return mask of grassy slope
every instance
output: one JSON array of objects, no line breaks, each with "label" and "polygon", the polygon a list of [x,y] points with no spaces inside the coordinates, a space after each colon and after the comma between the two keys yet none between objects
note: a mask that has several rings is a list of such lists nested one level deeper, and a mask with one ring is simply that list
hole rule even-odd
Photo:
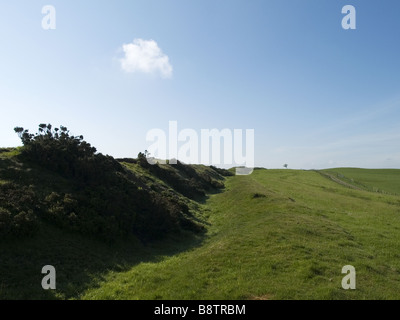
[{"label": "grassy slope", "polygon": [[[16,241],[4,241],[0,243],[0,299],[80,299],[275,299],[399,299],[400,280],[400,235],[400,200],[399,196],[350,189],[314,172],[283,170],[257,170],[250,176],[228,177],[226,192],[214,195],[203,205],[191,201],[190,207],[198,212],[201,220],[208,220],[211,224],[206,238],[186,236],[145,247],[134,239],[121,243],[110,245],[49,226],[43,226],[43,231],[32,239]],[[340,179],[363,189],[369,183],[390,193],[396,193],[398,183],[391,177],[400,175],[400,170],[371,175],[353,176],[341,169],[331,169],[330,174],[341,174]],[[41,289],[41,266],[53,264],[57,270],[57,291],[45,291]],[[357,291],[344,291],[341,287],[341,268],[349,263],[357,269]],[[0,152],[1,170],[8,170],[8,161],[17,151]],[[55,178],[48,173],[42,173],[41,180],[46,181]],[[156,183],[163,184],[160,180],[141,172]],[[130,165],[131,170],[138,171],[138,166]],[[253,199],[255,193],[266,196]],[[4,181],[9,181],[7,174],[2,174]],[[365,172],[352,169],[350,173]],[[62,189],[62,179],[57,184]],[[197,170],[208,170],[200,166]],[[13,170],[18,173],[17,165]]]},{"label": "grassy slope", "polygon": [[337,168],[333,169],[324,170],[324,172],[332,174],[336,177],[346,182],[370,191],[385,193],[395,194],[400,195],[400,170],[392,169],[369,169],[347,168]]},{"label": "grassy slope", "polygon": [[[228,178],[226,192],[212,196],[206,204],[211,224],[207,239],[203,245],[156,262],[141,262],[125,272],[109,272],[98,287],[87,290],[83,298],[90,299],[332,299],[400,299],[400,199],[396,196],[350,189],[325,178],[316,172],[283,170],[257,170],[250,176],[240,176]],[[357,269],[357,291],[346,291],[341,288],[342,267],[349,264]],[[253,199],[254,192],[266,196]]]},{"label": "grassy slope", "polygon": [[[199,241],[196,237],[184,236],[181,242],[172,239],[149,246],[144,246],[135,239],[130,239],[112,245],[62,230],[50,225],[42,226],[42,232],[33,238],[16,241],[3,241],[0,245],[0,300],[9,299],[15,300],[24,299],[45,300],[60,299],[78,299],[85,290],[95,288],[105,275],[111,272],[121,272],[129,270],[135,265],[144,261],[158,262],[166,256],[171,256],[197,245]],[[57,290],[44,291],[40,285],[42,280],[41,268],[46,265],[52,265],[56,268],[57,284]]]},{"label": "grassy slope", "polygon": [[[97,282],[110,271],[117,271],[128,270],[136,264],[145,261],[160,261],[160,257],[173,255],[197,245],[201,240],[201,236],[186,232],[171,237],[161,243],[144,246],[134,237],[112,244],[106,244],[101,241],[56,227],[44,221],[40,221],[40,232],[31,238],[21,239],[0,240],[0,299],[78,299],[84,290],[95,287]],[[61,192],[70,192],[68,183],[58,175],[52,172],[36,166],[28,167],[18,161],[15,157],[19,152],[15,149],[0,149],[0,183],[17,182],[28,185],[34,182],[41,185],[43,190],[49,189]],[[42,275],[41,268],[46,265],[53,265],[57,272],[57,291],[44,291],[41,286]],[[201,223],[203,218],[196,202],[183,197],[178,194],[176,196],[187,202],[193,215],[191,218]],[[154,179],[153,186],[162,186],[168,192],[175,192],[159,179]],[[131,169],[136,172],[140,172],[140,166],[131,164]],[[143,178],[147,177],[152,178],[146,171],[141,173]]]}]

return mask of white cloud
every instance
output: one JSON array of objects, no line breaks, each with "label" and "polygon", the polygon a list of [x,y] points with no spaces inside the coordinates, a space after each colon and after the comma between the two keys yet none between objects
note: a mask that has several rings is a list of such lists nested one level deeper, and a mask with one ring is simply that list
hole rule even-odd
[{"label": "white cloud", "polygon": [[154,73],[158,73],[165,78],[169,78],[172,76],[173,70],[172,66],[169,61],[169,57],[162,52],[157,43],[153,40],[134,39],[133,43],[124,44],[122,48],[125,54],[124,58],[120,59],[122,71],[123,70],[128,73],[135,73],[139,72],[151,74]]}]

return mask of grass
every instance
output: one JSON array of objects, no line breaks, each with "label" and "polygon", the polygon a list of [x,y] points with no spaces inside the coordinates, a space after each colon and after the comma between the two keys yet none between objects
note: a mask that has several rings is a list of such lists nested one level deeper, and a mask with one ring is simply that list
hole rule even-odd
[{"label": "grass", "polygon": [[[103,280],[97,283],[97,288],[88,288],[80,298],[87,299],[399,299],[400,251],[400,200],[397,196],[352,189],[325,178],[317,172],[284,170],[257,170],[250,176],[240,176],[228,178],[226,192],[211,196],[203,209],[209,212],[210,229],[203,244],[171,256],[167,256],[158,261],[145,261],[137,264],[125,271],[112,271],[104,275]],[[357,273],[357,290],[349,291],[341,289],[342,267],[349,264],[355,266]]]},{"label": "grass", "polygon": [[19,154],[21,148],[19,147],[17,148],[0,148],[0,158],[8,158],[13,157]]},{"label": "grass", "polygon": [[392,169],[369,169],[347,168],[339,168],[335,169],[330,169],[323,171],[332,174],[338,178],[346,182],[359,187],[366,190],[376,192],[394,194],[400,195],[400,170]]},{"label": "grass", "polygon": [[[188,231],[183,231],[177,235],[172,235],[161,242],[144,245],[133,236],[119,240],[115,243],[107,244],[95,238],[68,231],[49,223],[44,219],[38,219],[40,225],[39,232],[29,238],[0,238],[0,299],[79,299],[85,290],[96,287],[97,283],[103,280],[103,276],[111,272],[119,272],[127,270],[140,263],[161,261],[165,257],[171,256],[199,245],[202,240],[201,235],[197,236]],[[18,150],[9,148],[0,150],[0,183],[12,182],[22,187],[32,185],[38,186],[37,194],[48,194],[54,191],[62,193],[73,193],[74,189],[70,181],[51,171],[37,165],[22,162],[16,155]],[[42,275],[41,270],[44,265],[52,265],[56,268],[57,276],[57,291],[44,291],[41,286]],[[191,218],[202,223],[201,211],[197,203],[176,194],[179,200],[186,201],[193,212]],[[147,172],[142,172],[143,179],[153,177]],[[174,192],[163,184],[165,193]],[[140,166],[130,168],[138,173]],[[154,186],[159,187],[163,181],[159,180]],[[0,218],[0,224],[4,222]]]},{"label": "grass", "polygon": [[[96,288],[105,279],[104,275],[125,272],[140,263],[151,262],[155,263],[199,244],[199,238],[184,234],[181,243],[172,238],[162,243],[155,243],[150,246],[145,246],[133,238],[113,244],[108,244],[73,233],[64,231],[50,225],[41,228],[42,232],[33,238],[17,241],[1,241],[0,246],[0,300],[5,300],[33,299],[31,300],[79,299],[85,290]],[[46,265],[51,265],[55,267],[56,273],[57,290],[42,290],[41,281],[44,276],[41,272],[41,268]]]},{"label": "grass", "polygon": [[[48,225],[42,225],[41,232],[32,238],[0,242],[0,299],[183,299],[229,299],[400,299],[400,225],[399,170],[330,169],[321,172],[288,170],[255,170],[251,176],[227,177],[225,191],[211,195],[202,202],[187,202],[193,213],[209,226],[207,234],[196,236],[186,233],[155,243],[144,245],[133,238],[113,244],[109,244]],[[51,181],[50,187],[64,189],[63,180],[39,168],[25,168],[12,157],[20,152],[16,149],[0,150],[0,183],[21,178],[29,184],[31,178],[45,185]],[[57,291],[44,291],[41,287],[41,267],[49,264],[55,266],[57,271]],[[353,265],[357,272],[357,289],[346,291],[341,288],[342,268],[346,265]],[[144,171],[140,173],[148,185],[157,184],[167,186],[159,179]],[[139,165],[124,164],[138,174]],[[200,165],[196,170],[208,170]]]}]

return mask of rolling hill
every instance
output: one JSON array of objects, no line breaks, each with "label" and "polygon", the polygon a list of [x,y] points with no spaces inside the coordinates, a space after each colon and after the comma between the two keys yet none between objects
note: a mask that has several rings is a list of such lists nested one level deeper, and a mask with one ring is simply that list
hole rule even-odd
[{"label": "rolling hill", "polygon": [[[250,176],[227,177],[225,192],[212,195],[204,207],[209,211],[209,233],[201,246],[170,257],[165,257],[159,262],[143,262],[124,272],[111,272],[99,283],[99,287],[86,291],[82,297],[86,299],[399,299],[400,277],[400,198],[396,196],[353,189],[326,178],[321,172],[288,170],[257,170]],[[357,273],[357,290],[342,289],[341,281],[344,276],[341,272],[344,265],[354,265]]]},{"label": "rolling hill", "polygon": [[[316,171],[256,169],[250,176],[230,176],[227,171],[205,166],[169,165],[148,166],[137,159],[118,159],[115,171],[127,183],[132,183],[150,199],[157,194],[159,201],[176,209],[169,216],[180,228],[155,228],[166,234],[150,238],[136,229],[131,233],[116,237],[111,241],[94,233],[86,233],[77,228],[49,219],[46,205],[55,203],[43,201],[52,191],[80,202],[81,186],[75,186],[73,180],[42,166],[21,160],[19,150],[10,148],[0,150],[0,182],[3,197],[0,207],[6,207],[5,186],[12,184],[20,196],[32,192],[32,197],[21,203],[15,200],[18,205],[28,213],[30,206],[41,213],[35,215],[35,231],[24,236],[17,227],[16,236],[5,237],[0,244],[0,299],[216,299],[400,299],[400,199],[398,195],[400,170],[333,169]],[[57,290],[47,292],[41,288],[41,267],[49,264],[55,266],[57,271]],[[344,290],[341,286],[344,265],[353,265],[357,273],[357,290]],[[149,220],[157,226],[162,222],[155,216]],[[106,197],[101,206],[112,200]],[[117,188],[112,195],[120,195]],[[86,208],[88,198],[82,202]]]},{"label": "rolling hill", "polygon": [[329,174],[334,177],[357,188],[370,191],[388,194],[400,195],[400,171],[396,169],[370,169],[348,168],[338,168],[332,169],[323,170],[324,173]]}]

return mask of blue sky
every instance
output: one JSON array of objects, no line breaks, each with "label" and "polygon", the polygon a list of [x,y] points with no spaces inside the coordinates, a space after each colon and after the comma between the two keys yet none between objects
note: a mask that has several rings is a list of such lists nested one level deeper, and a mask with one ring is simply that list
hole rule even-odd
[{"label": "blue sky", "polygon": [[[179,129],[255,129],[255,165],[280,169],[285,162],[292,168],[312,169],[345,166],[373,168],[400,168],[400,40],[400,1],[338,0],[258,0],[245,1],[229,0],[63,1],[7,1],[0,2],[0,147],[21,145],[12,128],[20,125],[35,132],[39,122],[66,126],[75,134],[81,134],[101,152],[118,157],[134,157],[149,146],[145,134],[153,128],[168,129],[169,121],[177,120]],[[128,73],[121,68],[121,60],[124,56],[123,45],[133,43],[134,39],[153,40],[168,60],[173,71],[168,75],[142,70]],[[343,5],[351,4],[357,9],[357,30],[344,30],[341,25]],[[44,16],[41,11],[44,5],[53,5],[56,10],[56,30],[43,30],[41,24]]]}]

